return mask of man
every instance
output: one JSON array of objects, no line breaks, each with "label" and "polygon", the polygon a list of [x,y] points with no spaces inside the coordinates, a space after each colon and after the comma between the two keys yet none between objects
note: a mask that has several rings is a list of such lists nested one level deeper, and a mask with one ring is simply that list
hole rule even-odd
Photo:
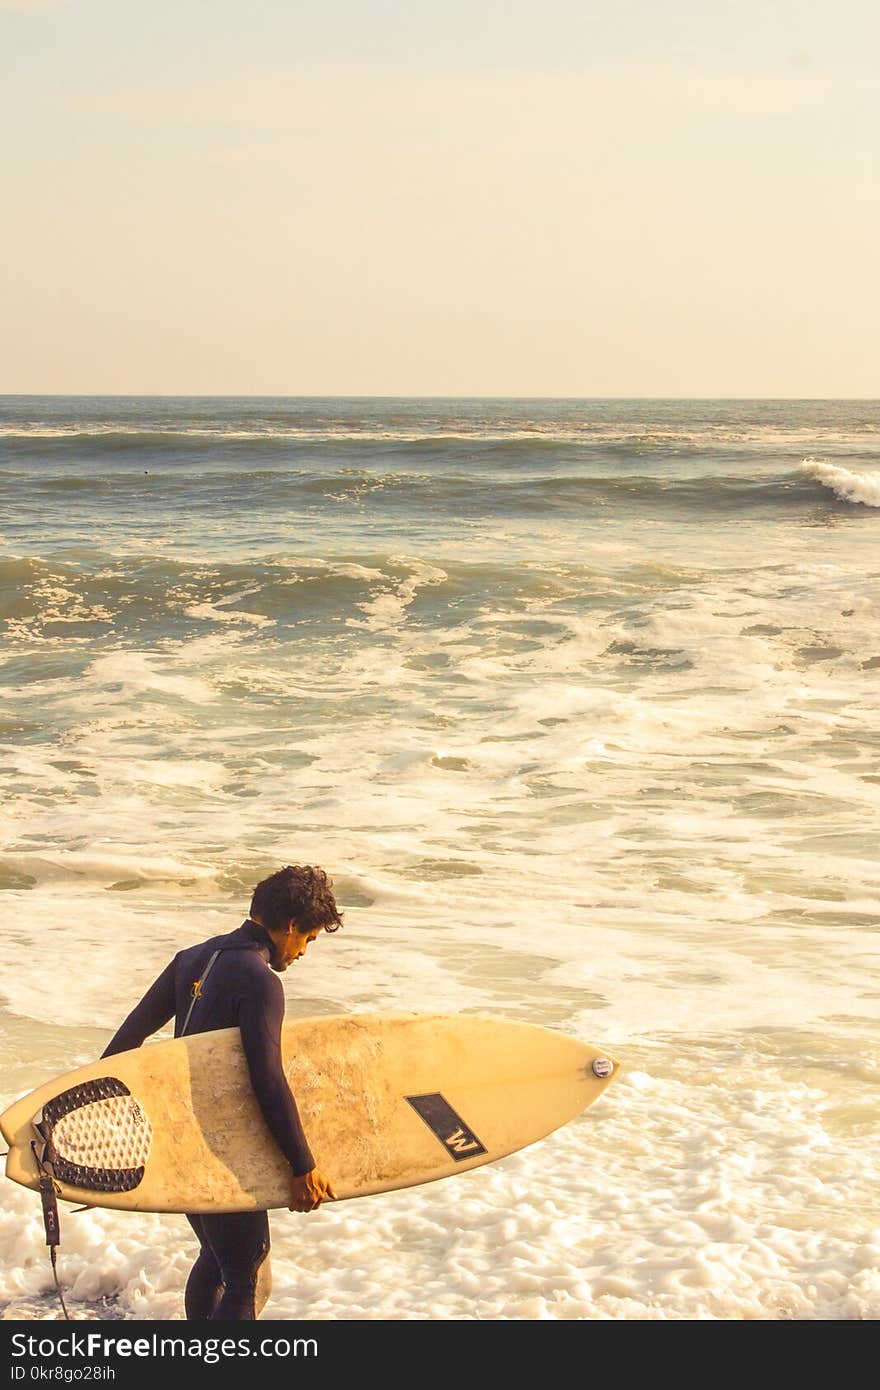
[{"label": "man", "polygon": [[[329,877],[321,868],[289,865],[259,883],[253,893],[249,916],[239,929],[178,952],[120,1028],[103,1054],[108,1056],[140,1046],[146,1037],[175,1017],[175,1036],[238,1026],[253,1088],[268,1126],[291,1168],[290,1210],[311,1212],[335,1194],[329,1181],[316,1168],[281,1061],[281,1027],[284,1015],[284,992],[277,975],[302,958],[321,930],[335,931],[342,923]],[[186,1216],[199,1240],[200,1252],[187,1283],[185,1297],[186,1318],[190,1320],[255,1320],[271,1289],[268,1216],[264,1210],[221,1214],[195,1214]]]}]

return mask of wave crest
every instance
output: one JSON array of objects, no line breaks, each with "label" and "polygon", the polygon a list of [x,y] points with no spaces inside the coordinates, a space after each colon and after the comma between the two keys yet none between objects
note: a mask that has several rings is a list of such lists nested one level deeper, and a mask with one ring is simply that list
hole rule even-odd
[{"label": "wave crest", "polygon": [[801,465],[802,471],[832,491],[839,498],[844,501],[876,508],[880,508],[880,473],[865,473],[857,472],[813,458],[806,458]]}]

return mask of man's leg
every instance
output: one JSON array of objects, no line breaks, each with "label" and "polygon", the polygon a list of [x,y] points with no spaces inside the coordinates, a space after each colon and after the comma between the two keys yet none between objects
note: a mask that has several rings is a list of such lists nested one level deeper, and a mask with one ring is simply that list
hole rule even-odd
[{"label": "man's leg", "polygon": [[[219,1268],[223,1289],[209,1316],[213,1320],[242,1321],[256,1319],[265,1303],[271,1284],[269,1261],[269,1226],[267,1213],[262,1211],[203,1216],[199,1218],[213,1258]],[[258,1279],[260,1284],[259,1296],[257,1289]]]},{"label": "man's leg", "polygon": [[185,1311],[187,1320],[205,1321],[211,1318],[222,1294],[222,1277],[220,1267],[212,1252],[204,1229],[203,1218],[199,1215],[187,1215],[187,1219],[199,1240],[200,1252],[188,1278],[185,1291]]}]

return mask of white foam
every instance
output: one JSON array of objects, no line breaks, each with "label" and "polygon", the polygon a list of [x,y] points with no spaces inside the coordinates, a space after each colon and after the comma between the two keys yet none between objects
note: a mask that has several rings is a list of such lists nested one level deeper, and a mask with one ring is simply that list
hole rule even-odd
[{"label": "white foam", "polygon": [[347,424],[269,425],[245,428],[228,425],[182,427],[179,422],[150,421],[136,425],[113,420],[52,426],[41,423],[9,422],[0,423],[0,438],[23,439],[98,439],[109,436],[130,437],[157,436],[170,441],[263,442],[322,443],[390,443],[415,444],[539,442],[590,445],[613,444],[687,446],[765,446],[788,449],[811,445],[819,438],[825,446],[847,450],[861,447],[878,432],[870,422],[855,430],[814,423],[807,428],[764,424],[727,423],[705,424],[698,429],[646,422],[611,423],[587,418],[564,425],[552,421],[494,418],[490,420],[438,420],[432,429],[404,425],[354,428]]},{"label": "white foam", "polygon": [[[651,549],[644,535],[589,548],[605,575],[567,577],[543,597],[510,601],[493,590],[449,610],[448,622],[412,622],[414,599],[444,571],[439,560],[291,562],[291,583],[316,572],[370,583],[353,629],[346,609],[291,643],[248,622],[218,622],[196,640],[166,632],[143,651],[103,651],[80,675],[0,688],[4,733],[6,911],[0,956],[17,1066],[57,1070],[87,1029],[106,1038],[178,948],[238,925],[257,877],[286,861],[325,863],[351,894],[343,932],[321,938],[306,966],[284,979],[290,1014],[373,1009],[483,1010],[555,1025],[609,1047],[631,1070],[598,1109],[538,1149],[468,1178],[299,1218],[275,1216],[276,1282],[271,1313],[328,1317],[868,1318],[878,1313],[874,1116],[866,1099],[875,1053],[880,877],[871,830],[880,809],[875,730],[880,591],[850,515],[838,529],[761,532],[761,555],[738,537],[693,537],[703,568]],[[106,1296],[128,1317],[178,1316],[192,1241],[183,1221],[102,1213],[67,1219],[62,1264],[82,1314],[95,1316]],[[14,1308],[39,1307],[49,1279],[32,1196],[11,1190],[0,1235],[0,1293]],[[44,947],[59,942],[77,969],[47,970]],[[241,585],[210,607],[215,619],[247,595]],[[7,659],[53,652],[26,639]]]},{"label": "white foam", "polygon": [[[109,700],[106,695],[100,703],[121,705],[120,696],[127,697],[153,692],[188,703],[203,704],[215,700],[215,693],[203,679],[189,675],[185,676],[169,668],[169,659],[158,654],[134,651],[121,651],[97,658],[88,667],[86,675],[93,685],[108,691]],[[92,699],[96,704],[99,698],[93,693]]]},{"label": "white foam", "polygon": [[412,603],[421,588],[442,583],[447,577],[446,572],[435,566],[401,556],[392,556],[390,564],[406,563],[410,569],[409,575],[397,584],[385,588],[367,602],[356,604],[367,616],[363,619],[347,618],[347,626],[377,631],[395,628],[404,621],[407,609]]},{"label": "white foam", "polygon": [[266,627],[274,625],[274,620],[263,615],[241,610],[230,612],[222,611],[221,605],[227,600],[222,600],[215,603],[203,602],[186,606],[184,611],[188,616],[208,619],[220,622],[248,625],[255,627]]},{"label": "white foam", "polygon": [[858,472],[816,459],[805,459],[801,465],[802,470],[808,475],[832,490],[841,500],[862,504],[869,507],[880,507],[880,473],[870,473]]}]

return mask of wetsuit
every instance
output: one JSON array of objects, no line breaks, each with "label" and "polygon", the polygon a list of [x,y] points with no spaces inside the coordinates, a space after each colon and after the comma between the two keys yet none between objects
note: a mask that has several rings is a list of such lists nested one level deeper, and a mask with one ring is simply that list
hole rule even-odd
[{"label": "wetsuit", "polygon": [[[315,1166],[282,1065],[280,1040],[284,1009],[284,994],[280,979],[268,966],[275,948],[265,928],[247,919],[238,930],[184,950],[176,955],[124,1022],[104,1052],[105,1057],[140,1046],[147,1037],[175,1017],[175,1036],[180,1036],[192,1002],[194,981],[201,980],[213,952],[219,951],[195,1003],[186,1030],[188,1034],[238,1026],[253,1088],[268,1126],[296,1176],[304,1175]],[[202,1248],[186,1287],[186,1315],[193,1320],[254,1320],[256,1278],[269,1250],[269,1229],[266,1211],[187,1215]]]}]

